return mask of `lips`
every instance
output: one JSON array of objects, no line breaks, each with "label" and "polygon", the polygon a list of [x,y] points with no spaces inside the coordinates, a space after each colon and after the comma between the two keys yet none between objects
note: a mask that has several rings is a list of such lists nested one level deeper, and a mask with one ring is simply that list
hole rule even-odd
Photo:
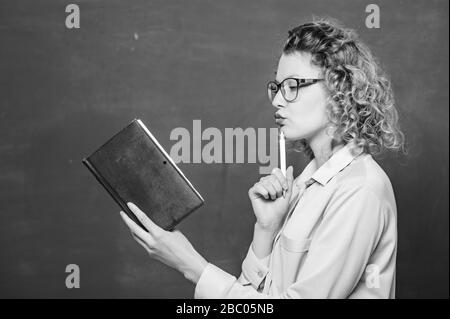
[{"label": "lips", "polygon": [[277,113],[276,112],[274,116],[276,124],[281,126],[284,125],[284,122],[286,118],[285,118],[279,114]]}]

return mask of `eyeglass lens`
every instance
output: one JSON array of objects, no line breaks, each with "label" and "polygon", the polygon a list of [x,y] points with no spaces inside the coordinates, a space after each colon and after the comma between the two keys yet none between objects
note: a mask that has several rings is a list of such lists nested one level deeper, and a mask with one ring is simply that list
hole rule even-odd
[{"label": "eyeglass lens", "polygon": [[[294,79],[286,79],[280,84],[283,97],[288,101],[291,101],[295,99],[298,93],[298,84],[296,80]],[[268,92],[269,98],[272,102],[278,92],[278,87],[276,83],[274,82],[270,82],[268,86]]]}]

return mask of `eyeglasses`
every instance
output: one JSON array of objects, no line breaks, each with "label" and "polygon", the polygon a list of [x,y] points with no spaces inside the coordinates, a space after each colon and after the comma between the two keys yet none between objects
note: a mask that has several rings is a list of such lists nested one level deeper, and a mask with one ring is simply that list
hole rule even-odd
[{"label": "eyeglasses", "polygon": [[307,79],[291,78],[287,78],[278,84],[276,81],[272,81],[268,82],[267,86],[269,99],[272,102],[281,87],[282,97],[288,102],[292,102],[297,98],[299,89],[316,83],[325,79]]}]

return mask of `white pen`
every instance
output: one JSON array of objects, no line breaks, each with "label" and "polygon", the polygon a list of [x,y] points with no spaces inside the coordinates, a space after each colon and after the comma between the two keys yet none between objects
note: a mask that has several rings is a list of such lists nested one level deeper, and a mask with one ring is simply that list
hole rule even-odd
[{"label": "white pen", "polygon": [[[279,134],[279,140],[280,168],[285,178],[286,178],[286,160],[285,141],[285,137],[282,131],[280,129]],[[283,190],[283,197],[285,197],[286,190]]]}]

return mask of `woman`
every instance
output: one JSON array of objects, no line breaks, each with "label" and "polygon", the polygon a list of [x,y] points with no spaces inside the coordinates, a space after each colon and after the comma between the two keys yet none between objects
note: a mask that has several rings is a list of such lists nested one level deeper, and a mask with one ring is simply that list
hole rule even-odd
[{"label": "woman", "polygon": [[269,97],[276,111],[275,118],[287,140],[310,157],[310,162],[299,176],[294,179],[292,166],[288,168],[285,177],[278,168],[252,186],[248,192],[256,218],[253,240],[242,266],[242,272],[238,279],[206,261],[179,231],[167,232],[157,226],[130,202],[129,207],[150,231],[146,233],[121,212],[134,237],[153,257],[178,270],[196,285],[195,298],[394,298],[397,241],[396,206],[394,194],[389,178],[371,156],[387,149],[403,149],[403,133],[398,129],[397,115],[389,82],[383,74],[367,47],[360,42],[352,31],[325,20],[300,25],[291,30],[279,60],[276,79],[268,84]]}]

